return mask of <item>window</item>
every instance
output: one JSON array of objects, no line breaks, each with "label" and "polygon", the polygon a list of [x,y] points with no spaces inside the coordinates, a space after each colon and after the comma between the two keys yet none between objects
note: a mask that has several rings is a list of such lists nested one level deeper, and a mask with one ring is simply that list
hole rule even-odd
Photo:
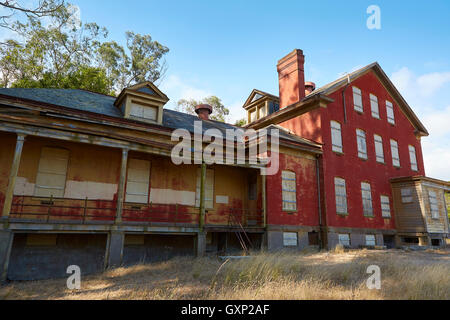
[{"label": "window", "polygon": [[259,109],[259,118],[265,117],[267,114],[267,112],[266,105],[262,105]]},{"label": "window", "polygon": [[344,179],[337,177],[335,177],[335,188],[336,208],[336,212],[339,214],[347,214],[347,200],[346,187],[346,183]]},{"label": "window", "polygon": [[393,105],[391,102],[387,101],[386,100],[386,104],[387,118],[388,122],[392,124],[395,124],[395,119]]},{"label": "window", "polygon": [[362,182],[361,185],[361,189],[363,205],[363,210],[364,216],[373,216],[372,196],[371,193],[371,187],[369,183]]},{"label": "window", "polygon": [[157,107],[143,105],[132,102],[131,105],[130,115],[136,117],[150,120],[155,121],[157,120]]},{"label": "window", "polygon": [[372,94],[370,94],[371,109],[372,115],[373,117],[378,119],[380,118],[379,113],[379,111],[378,100],[376,96]]},{"label": "window", "polygon": [[332,143],[332,150],[335,152],[343,152],[342,140],[341,125],[340,123],[335,121],[331,121],[331,125]]},{"label": "window", "polygon": [[69,156],[69,150],[59,148],[43,147],[41,153],[41,157],[39,163],[35,186],[34,195],[38,197],[49,197],[62,198],[64,195]]},{"label": "window", "polygon": [[250,111],[250,122],[253,122],[257,120],[257,112],[255,108],[254,110]]},{"label": "window", "polygon": [[[214,206],[214,170],[212,169],[207,169],[206,171],[205,188],[205,208],[208,209],[212,209]],[[200,207],[200,203],[201,181],[201,169],[200,167],[197,171],[197,177],[196,200],[196,207]]]},{"label": "window", "polygon": [[438,219],[439,217],[439,208],[438,206],[437,195],[435,191],[428,190],[429,199],[431,215],[433,219]]},{"label": "window", "polygon": [[382,216],[384,218],[389,218],[391,217],[390,206],[390,200],[388,196],[382,195],[380,197]]},{"label": "window", "polygon": [[367,153],[366,136],[365,132],[363,130],[357,129],[356,132],[357,138],[358,156],[358,157],[363,159],[367,159]]},{"label": "window", "polygon": [[343,246],[350,246],[350,235],[348,234],[340,234],[338,235],[339,243]]},{"label": "window", "polygon": [[288,171],[282,171],[282,194],[283,210],[286,211],[296,211],[296,177],[294,172]]},{"label": "window", "polygon": [[375,235],[366,235],[365,238],[366,246],[376,246],[376,239]]},{"label": "window", "polygon": [[353,94],[354,104],[354,108],[356,111],[363,112],[363,107],[361,90],[359,88],[355,87],[353,87]]},{"label": "window", "polygon": [[283,245],[286,247],[297,247],[298,245],[298,234],[294,232],[284,232],[283,235]]},{"label": "window", "polygon": [[384,154],[382,137],[378,135],[375,134],[374,137],[374,141],[376,157],[376,161],[382,163],[384,163]]},{"label": "window", "polygon": [[398,145],[397,141],[393,140],[390,140],[391,148],[392,160],[393,166],[398,167],[400,167],[400,161],[399,156]]},{"label": "window", "polygon": [[409,145],[409,151],[411,167],[411,170],[416,171],[418,171],[417,160],[416,155],[416,151],[414,146]]},{"label": "window", "polygon": [[126,187],[126,191],[125,202],[136,203],[148,203],[149,184],[150,174],[150,161],[146,160],[134,159],[130,158],[128,162],[128,170]]},{"label": "window", "polygon": [[257,200],[257,178],[256,174],[250,174],[248,177],[248,199],[251,200]]},{"label": "window", "polygon": [[402,203],[409,203],[413,202],[412,189],[410,188],[402,188],[401,191]]}]

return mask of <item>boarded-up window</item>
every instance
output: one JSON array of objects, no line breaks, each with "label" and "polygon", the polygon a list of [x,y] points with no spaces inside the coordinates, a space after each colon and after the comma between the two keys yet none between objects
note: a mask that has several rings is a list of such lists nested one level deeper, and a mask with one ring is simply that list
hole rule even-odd
[{"label": "boarded-up window", "polygon": [[[205,208],[208,209],[212,209],[214,206],[214,170],[212,169],[207,169],[206,171],[205,188]],[[200,207],[200,202],[201,180],[201,169],[200,167],[197,171],[197,177],[196,200],[196,207]]]},{"label": "boarded-up window", "polygon": [[379,111],[378,100],[376,96],[372,94],[370,94],[371,110],[372,115],[373,117],[378,119],[380,118],[379,113]]},{"label": "boarded-up window", "polygon": [[382,217],[385,218],[389,218],[391,217],[390,206],[390,201],[388,196],[381,195],[380,198],[381,203]]},{"label": "boarded-up window", "polygon": [[386,100],[386,104],[387,118],[388,122],[392,124],[395,124],[395,119],[393,105],[391,102],[387,101]]},{"label": "boarded-up window", "polygon": [[340,123],[335,121],[331,121],[331,125],[332,143],[332,150],[335,152],[343,152],[342,137],[341,129],[341,125]]},{"label": "boarded-up window", "polygon": [[69,155],[69,151],[65,149],[57,148],[43,147],[41,153],[41,157],[39,163],[34,195],[38,197],[49,197],[62,198],[64,194],[68,164]]},{"label": "boarded-up window", "polygon": [[261,105],[263,106],[259,107],[259,118],[265,117],[267,114],[267,110],[266,105]]},{"label": "boarded-up window", "polygon": [[257,120],[257,112],[255,108],[254,110],[250,111],[250,122],[253,122]]},{"label": "boarded-up window", "polygon": [[294,232],[284,232],[283,235],[283,245],[286,247],[294,247],[298,246],[298,234]]},{"label": "boarded-up window", "polygon": [[354,108],[356,111],[363,112],[363,107],[361,90],[359,88],[355,87],[353,87],[353,92]]},{"label": "boarded-up window", "polygon": [[346,183],[344,179],[337,177],[335,177],[335,188],[336,208],[336,212],[339,214],[347,214],[347,200],[346,187]]},{"label": "boarded-up window", "polygon": [[410,188],[402,188],[401,191],[402,203],[409,203],[413,202],[412,189]]},{"label": "boarded-up window", "polygon": [[376,246],[376,239],[375,235],[367,235],[366,234],[365,239],[366,246]]},{"label": "boarded-up window", "polygon": [[149,182],[150,176],[150,161],[146,160],[134,159],[129,159],[128,164],[128,170],[126,190],[126,197],[124,201],[134,203],[148,203]]},{"label": "boarded-up window", "polygon": [[436,192],[430,190],[428,191],[430,208],[432,218],[437,219],[439,218],[439,210],[437,196]]},{"label": "boarded-up window", "polygon": [[374,135],[374,141],[376,157],[376,161],[382,163],[384,163],[384,154],[382,137],[378,135]]},{"label": "boarded-up window", "polygon": [[416,171],[418,170],[416,154],[416,150],[414,146],[409,145],[409,151],[411,167],[411,170]]},{"label": "boarded-up window", "polygon": [[393,166],[398,167],[400,167],[400,161],[399,156],[398,145],[397,141],[393,140],[390,140],[391,148],[392,160]]},{"label": "boarded-up window", "polygon": [[356,132],[357,138],[358,156],[358,157],[363,159],[367,159],[367,153],[366,136],[365,132],[363,130],[357,129]]},{"label": "boarded-up window", "polygon": [[340,234],[338,235],[339,243],[340,245],[345,246],[350,246],[350,235],[348,234]]},{"label": "boarded-up window", "polygon": [[296,211],[297,206],[296,205],[296,176],[294,172],[288,171],[282,171],[282,194],[283,210],[286,211]]},{"label": "boarded-up window", "polygon": [[373,209],[372,200],[371,187],[369,183],[362,182],[361,185],[361,189],[363,205],[363,210],[364,216],[373,216]]},{"label": "boarded-up window", "polygon": [[157,116],[158,108],[156,107],[143,105],[132,102],[131,105],[130,115],[135,117],[142,118],[150,120],[155,121],[157,120]]}]

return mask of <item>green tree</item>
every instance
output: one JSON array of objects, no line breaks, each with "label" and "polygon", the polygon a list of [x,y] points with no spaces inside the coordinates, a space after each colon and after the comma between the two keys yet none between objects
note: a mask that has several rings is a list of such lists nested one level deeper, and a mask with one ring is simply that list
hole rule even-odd
[{"label": "green tree", "polygon": [[25,22],[16,21],[11,27],[23,41],[9,40],[0,47],[0,79],[3,86],[67,88],[81,88],[108,94],[117,93],[125,87],[147,80],[154,82],[161,78],[166,70],[164,56],[169,49],[152,39],[150,35],[142,35],[131,32],[126,33],[127,45],[126,49],[114,41],[106,41],[108,31],[94,23],[82,23],[74,13],[73,6],[65,3],[51,14],[51,23],[44,25],[39,17],[33,16],[28,16]]},{"label": "green tree", "polygon": [[229,110],[223,105],[221,99],[215,96],[209,96],[199,101],[192,99],[187,100],[185,99],[180,99],[177,103],[177,110],[185,112],[191,114],[195,114],[195,106],[202,104],[207,104],[211,105],[213,109],[213,113],[211,114],[210,119],[222,122],[225,122],[226,118],[229,114]]},{"label": "green tree", "polygon": [[246,118],[243,118],[238,120],[235,123],[236,126],[242,127],[246,125],[247,123],[247,122]]}]

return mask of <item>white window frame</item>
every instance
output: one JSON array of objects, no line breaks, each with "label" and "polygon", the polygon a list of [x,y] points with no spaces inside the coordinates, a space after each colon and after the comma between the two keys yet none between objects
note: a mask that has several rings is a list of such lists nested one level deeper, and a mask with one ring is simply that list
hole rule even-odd
[{"label": "white window frame", "polygon": [[379,111],[379,107],[378,100],[377,96],[370,94],[371,110],[372,117],[377,118],[375,119],[380,119]]},{"label": "white window frame", "polygon": [[417,158],[416,154],[416,150],[414,146],[410,145],[408,146],[409,154],[410,158],[411,170],[416,171],[418,171]]},{"label": "white window frame", "polygon": [[400,162],[399,151],[398,142],[395,140],[391,139],[390,141],[391,151],[392,161],[392,165],[395,167],[400,167]]},{"label": "white window frame", "polygon": [[249,111],[249,119],[250,123],[256,121],[258,118],[258,112],[256,108],[255,108]]},{"label": "white window frame", "polygon": [[295,232],[283,232],[283,246],[286,247],[297,247],[298,245],[298,234]]},{"label": "white window frame", "polygon": [[367,217],[372,217],[374,216],[373,209],[373,205],[371,187],[370,183],[366,182],[362,182],[361,185],[361,194],[363,206],[363,215]]},{"label": "white window frame", "polygon": [[402,203],[412,203],[413,201],[413,197],[412,188],[403,188],[402,187],[401,192]]},{"label": "white window frame", "polygon": [[376,236],[372,234],[366,234],[365,237],[365,245],[368,246],[376,246]]},{"label": "white window frame", "polygon": [[439,219],[440,214],[439,210],[437,194],[436,191],[430,190],[428,190],[428,194],[430,209],[431,217],[434,219]]},{"label": "white window frame", "polygon": [[348,214],[348,207],[347,198],[346,187],[346,183],[345,179],[339,177],[335,177],[334,181],[335,185],[335,191],[336,213],[339,214]]},{"label": "white window frame", "polygon": [[362,159],[368,159],[367,148],[366,135],[365,131],[360,129],[356,129],[357,144],[358,152],[358,157]]},{"label": "white window frame", "polygon": [[[68,170],[70,153],[67,149],[55,147],[43,147],[41,152],[34,191],[34,196],[39,197],[45,197],[62,198],[64,197]],[[59,165],[55,164],[59,162]]]},{"label": "white window frame", "polygon": [[[282,211],[293,212],[297,211],[297,201],[296,178],[296,173],[285,169],[282,173]],[[295,200],[288,199],[293,197]]]},{"label": "white window frame", "polygon": [[383,140],[381,136],[376,134],[374,134],[374,142],[376,158],[376,161],[380,163],[385,163],[384,153],[383,144]]},{"label": "white window frame", "polygon": [[393,104],[390,101],[386,100],[386,107],[387,119],[388,123],[395,125],[395,117]]},{"label": "white window frame", "polygon": [[353,94],[354,110],[360,112],[364,112],[363,104],[362,99],[362,90],[357,87],[353,86],[352,88]]},{"label": "white window frame", "polygon": [[384,218],[391,218],[390,197],[389,199],[389,196],[384,195],[380,195],[380,200],[382,216]]},{"label": "white window frame", "polygon": [[[125,202],[130,203],[138,203],[147,204],[149,197],[149,191],[151,168],[151,163],[149,160],[145,160],[133,158],[129,158],[128,163],[127,178],[125,194]],[[135,190],[139,188],[143,190],[142,192],[138,192]]]},{"label": "white window frame", "polygon": [[330,123],[331,130],[332,144],[332,151],[340,153],[344,152],[343,151],[342,136],[342,132],[341,125],[339,122],[332,120]]},{"label": "white window frame", "polygon": [[347,247],[351,246],[351,242],[350,235],[348,234],[338,234],[338,240],[340,245]]}]

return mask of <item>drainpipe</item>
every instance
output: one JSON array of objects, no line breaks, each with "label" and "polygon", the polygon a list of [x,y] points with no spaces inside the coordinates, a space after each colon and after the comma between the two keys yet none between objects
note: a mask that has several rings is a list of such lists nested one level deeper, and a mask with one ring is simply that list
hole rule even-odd
[{"label": "drainpipe", "polygon": [[345,93],[347,88],[350,84],[350,75],[347,74],[347,83],[342,92],[343,105],[344,119],[344,123],[347,123],[347,117],[346,108],[346,104]]},{"label": "drainpipe", "polygon": [[267,209],[266,190],[266,175],[261,175],[262,179],[262,196],[263,214],[263,222],[264,230],[267,226]]},{"label": "drainpipe", "polygon": [[317,183],[318,203],[319,223],[319,246],[322,250],[323,246],[322,233],[322,217],[321,202],[320,173],[320,169],[319,156],[316,156],[316,175]]}]

